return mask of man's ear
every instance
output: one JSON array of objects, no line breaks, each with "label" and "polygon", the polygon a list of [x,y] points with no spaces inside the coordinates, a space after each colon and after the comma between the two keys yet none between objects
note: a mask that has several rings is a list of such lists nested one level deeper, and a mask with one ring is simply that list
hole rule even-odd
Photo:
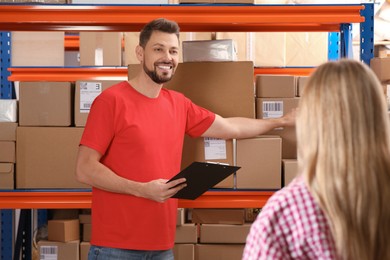
[{"label": "man's ear", "polygon": [[143,48],[139,45],[137,45],[135,50],[136,56],[139,62],[142,62],[143,60],[143,52],[144,52]]}]

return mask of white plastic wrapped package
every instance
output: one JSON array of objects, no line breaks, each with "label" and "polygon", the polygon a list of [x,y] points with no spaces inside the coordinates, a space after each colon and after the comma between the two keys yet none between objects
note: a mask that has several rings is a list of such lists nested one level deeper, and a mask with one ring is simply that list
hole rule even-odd
[{"label": "white plastic wrapped package", "polygon": [[17,100],[13,99],[0,99],[0,122],[17,122]]}]

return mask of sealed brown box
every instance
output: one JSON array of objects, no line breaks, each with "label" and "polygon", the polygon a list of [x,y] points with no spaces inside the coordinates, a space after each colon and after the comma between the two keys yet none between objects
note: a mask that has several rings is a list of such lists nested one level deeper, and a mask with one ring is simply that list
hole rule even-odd
[{"label": "sealed brown box", "polygon": [[82,241],[89,242],[90,242],[91,238],[91,232],[92,224],[82,224],[83,229],[83,233],[82,237],[83,237]]},{"label": "sealed brown box", "polygon": [[64,32],[57,31],[45,32],[30,32],[14,31],[11,36],[11,66],[64,66],[64,49]]},{"label": "sealed brown box", "polygon": [[243,252],[244,250],[245,244],[230,244],[224,245],[226,244],[196,244],[195,247],[195,259],[198,260],[214,259],[233,260],[237,260],[242,259]]},{"label": "sealed brown box", "polygon": [[14,189],[14,164],[12,163],[0,163],[0,189]]},{"label": "sealed brown box", "polygon": [[0,141],[16,141],[16,129],[18,125],[18,123],[10,122],[0,122]]},{"label": "sealed brown box", "polygon": [[309,78],[309,76],[299,76],[298,79],[297,88],[298,86],[298,96],[300,97],[302,96],[305,85],[306,85]]},{"label": "sealed brown box", "polygon": [[79,249],[80,243],[78,240],[66,242],[62,242],[50,241],[40,240],[38,244],[39,259],[45,259],[68,260],[79,260],[80,255],[80,251]]},{"label": "sealed brown box", "polygon": [[[275,118],[280,117],[298,107],[299,102],[299,98],[257,98],[257,118]],[[270,135],[279,135],[282,139],[282,159],[297,159],[297,147],[296,134],[295,127],[285,127],[283,128],[277,128],[265,134]]]},{"label": "sealed brown box", "polygon": [[390,80],[390,57],[388,58],[372,58],[370,61],[370,66],[371,68],[377,76],[380,82],[385,82]]},{"label": "sealed brown box", "polygon": [[17,127],[17,133],[16,188],[90,188],[90,186],[81,183],[76,180],[75,175],[76,161],[79,144],[84,128],[66,127]]},{"label": "sealed brown box", "polygon": [[280,137],[274,136],[262,136],[257,138],[241,139],[237,140],[237,165],[243,167],[237,171],[236,180],[236,187],[239,189],[281,189],[281,155],[282,141]]},{"label": "sealed brown box", "polygon": [[80,243],[80,260],[88,260],[88,254],[90,247],[91,246],[89,242],[84,242],[84,241]]},{"label": "sealed brown box", "polygon": [[0,162],[13,163],[15,163],[15,150],[16,146],[15,141],[0,141]]},{"label": "sealed brown box", "polygon": [[[192,138],[188,136],[185,136],[182,158],[182,164],[181,168],[183,169],[190,165],[193,161],[206,162],[212,162],[225,163],[230,165],[234,165],[233,156],[233,140],[227,140],[211,138]],[[234,175],[231,175],[213,187],[217,188],[234,188]]]},{"label": "sealed brown box", "polygon": [[79,218],[80,224],[89,224],[93,223],[91,221],[91,214],[79,214]]},{"label": "sealed brown box", "polygon": [[80,238],[80,224],[78,219],[68,219],[66,220],[49,220],[48,223],[48,240],[51,241],[66,242],[70,241],[79,240]]},{"label": "sealed brown box", "polygon": [[122,66],[122,33],[118,32],[80,32],[80,66]]},{"label": "sealed brown box", "polygon": [[20,95],[19,104],[19,126],[70,126],[72,123],[72,90],[70,82],[20,82],[19,95]]},{"label": "sealed brown box", "polygon": [[198,237],[198,229],[196,225],[191,223],[187,223],[189,224],[184,224],[180,226],[176,226],[176,232],[175,239],[175,243],[197,243]]},{"label": "sealed brown box", "polygon": [[223,209],[220,208],[216,209],[192,209],[192,223],[207,224],[244,224],[245,218],[245,209]]},{"label": "sealed brown box", "polygon": [[240,243],[245,244],[247,235],[248,235],[251,225],[251,224],[236,225],[216,224],[201,224],[200,227],[200,243],[215,243],[238,244]]},{"label": "sealed brown box", "polygon": [[85,126],[91,106],[94,100],[101,92],[115,84],[121,82],[121,80],[89,80],[85,81],[76,81],[75,86],[74,110],[74,114],[75,126],[80,127]]},{"label": "sealed brown box", "polygon": [[175,260],[194,260],[195,258],[195,248],[194,244],[175,244],[173,249],[174,257]]},{"label": "sealed brown box", "polygon": [[279,97],[288,98],[292,98],[297,96],[297,86],[296,82],[297,82],[296,76],[292,75],[256,75],[256,96],[264,98],[281,98]]},{"label": "sealed brown box", "polygon": [[284,159],[283,161],[282,159],[283,175],[283,186],[286,186],[297,176],[298,172],[298,164],[297,160],[291,159]]},{"label": "sealed brown box", "polygon": [[[233,117],[238,116],[251,118],[255,118],[255,97],[253,77],[254,72],[253,63],[249,61],[242,61],[240,62],[193,62],[181,63],[178,67],[174,77],[164,87],[175,90],[182,93],[196,104],[212,111],[224,117]],[[140,68],[138,65],[129,65],[128,75],[129,79],[133,78]]]}]

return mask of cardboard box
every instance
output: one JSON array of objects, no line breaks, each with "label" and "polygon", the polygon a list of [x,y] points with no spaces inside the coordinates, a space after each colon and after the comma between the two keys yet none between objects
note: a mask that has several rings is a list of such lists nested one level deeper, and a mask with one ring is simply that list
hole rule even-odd
[{"label": "cardboard box", "polygon": [[0,141],[0,162],[13,163],[15,163],[15,156],[16,152],[15,150],[16,146],[15,141]]},{"label": "cardboard box", "polygon": [[252,45],[252,51],[254,66],[259,67],[284,67],[286,64],[286,32],[255,32],[251,41]]},{"label": "cardboard box", "polygon": [[13,190],[14,188],[14,164],[12,163],[0,163],[0,189],[8,189]]},{"label": "cardboard box", "polygon": [[327,61],[328,61],[328,32],[286,32],[286,66],[317,66]]},{"label": "cardboard box", "polygon": [[13,99],[0,99],[0,122],[17,122],[17,100]]},{"label": "cardboard box", "polygon": [[90,242],[91,239],[92,225],[91,223],[87,224],[82,224],[83,231],[82,236],[83,237],[82,241],[89,242]]},{"label": "cardboard box", "polygon": [[88,80],[86,81],[76,81],[75,86],[75,96],[74,101],[75,99],[74,110],[74,116],[75,126],[80,127],[85,126],[91,106],[94,100],[101,92],[115,84],[121,82],[121,80]]},{"label": "cardboard box", "polygon": [[[196,104],[212,111],[224,117],[233,117],[238,116],[251,118],[255,118],[255,109],[254,98],[255,94],[253,77],[254,73],[253,63],[248,61],[240,62],[191,62],[183,63],[179,65],[172,80],[164,85],[166,88],[175,90],[182,93]],[[134,77],[140,68],[139,65],[129,65],[128,75],[130,79]]]},{"label": "cardboard box", "polygon": [[48,241],[42,240],[37,243],[39,244],[38,245],[39,259],[45,259],[68,260],[79,260],[80,255],[79,251],[80,252],[79,248],[80,242],[78,241],[62,242]]},{"label": "cardboard box", "polygon": [[118,32],[80,32],[80,66],[122,66],[122,33]]},{"label": "cardboard box", "polygon": [[48,223],[48,240],[51,241],[66,242],[70,241],[79,240],[80,238],[80,224],[78,219],[68,219],[66,220],[49,220]]},{"label": "cardboard box", "polygon": [[91,214],[79,214],[79,218],[80,224],[89,224],[93,223],[91,221]]},{"label": "cardboard box", "polygon": [[20,95],[19,104],[19,126],[70,126],[72,123],[72,90],[70,82],[20,82],[20,86],[19,91]]},{"label": "cardboard box", "polygon": [[[192,138],[188,136],[185,136],[183,149],[181,169],[185,168],[195,161],[204,162],[214,162],[225,163],[230,165],[234,165],[233,152],[233,140],[228,140],[212,138]],[[216,188],[234,188],[234,175],[231,175],[213,187]]]},{"label": "cardboard box", "polygon": [[21,189],[48,188],[90,188],[90,186],[81,183],[76,180],[75,175],[76,161],[80,139],[84,129],[71,127],[17,127],[17,149],[16,168],[17,172],[16,179],[16,187]]},{"label": "cardboard box", "polygon": [[195,259],[197,260],[216,259],[231,260],[235,260],[242,259],[243,252],[244,250],[245,244],[231,244],[227,245],[221,244],[196,244],[195,247]]},{"label": "cardboard box", "polygon": [[[280,117],[289,112],[293,109],[298,107],[299,102],[299,98],[257,98],[257,118],[276,118]],[[297,147],[296,132],[295,127],[285,127],[283,128],[277,128],[266,133],[266,135],[276,135],[282,137],[282,159],[297,159]]]},{"label": "cardboard box", "polygon": [[305,85],[306,85],[308,80],[309,80],[309,76],[299,76],[298,79],[297,83],[298,93],[298,97],[301,97],[303,93]]},{"label": "cardboard box", "polygon": [[279,97],[288,98],[292,98],[297,96],[297,80],[296,76],[290,75],[256,75],[256,96],[263,98],[281,98]]},{"label": "cardboard box", "polygon": [[298,172],[298,164],[297,160],[291,159],[284,159],[283,161],[282,159],[283,171],[283,186],[286,186],[297,176]]},{"label": "cardboard box", "polygon": [[192,223],[207,224],[237,224],[241,225],[244,224],[245,218],[245,213],[244,209],[224,209],[220,208],[216,209],[206,209],[201,208],[197,209],[192,209]]},{"label": "cardboard box", "polygon": [[175,239],[175,243],[197,243],[198,239],[198,229],[196,225],[194,224],[189,223],[180,226],[176,226],[176,232]]},{"label": "cardboard box", "polygon": [[176,226],[180,226],[184,224],[185,222],[185,208],[178,208],[177,211],[176,222]]},{"label": "cardboard box", "polygon": [[194,244],[175,244],[173,249],[174,257],[175,260],[194,260],[195,258],[195,248]]},{"label": "cardboard box", "polygon": [[64,56],[65,51],[64,44],[65,33],[59,31],[41,32],[27,32],[15,31],[11,33],[11,66],[31,66],[35,67],[46,66],[64,66]]},{"label": "cardboard box", "polygon": [[252,224],[235,225],[213,224],[201,224],[200,227],[200,243],[215,243],[238,244],[245,244],[247,235],[248,235],[251,225]]},{"label": "cardboard box", "polygon": [[236,180],[236,189],[281,189],[281,157],[282,141],[280,137],[274,136],[262,136],[257,138],[241,139],[237,140],[237,165],[243,167],[237,171]]},{"label": "cardboard box", "polygon": [[380,82],[384,83],[385,82],[390,81],[390,57],[386,58],[372,58],[370,61],[370,66],[371,68],[377,76]]},{"label": "cardboard box", "polygon": [[13,122],[0,122],[0,141],[16,141],[16,129],[18,125],[17,123]]},{"label": "cardboard box", "polygon": [[80,260],[88,260],[88,254],[90,249],[90,245],[91,246],[89,242],[84,242],[84,241],[80,243]]},{"label": "cardboard box", "polygon": [[234,41],[231,39],[220,39],[222,40],[185,41],[183,41],[183,62],[187,62],[222,61],[236,61],[237,59],[236,49]]},{"label": "cardboard box", "polygon": [[79,209],[53,209],[51,210],[50,211],[51,219],[57,219],[61,220],[68,219],[75,219],[79,218]]}]

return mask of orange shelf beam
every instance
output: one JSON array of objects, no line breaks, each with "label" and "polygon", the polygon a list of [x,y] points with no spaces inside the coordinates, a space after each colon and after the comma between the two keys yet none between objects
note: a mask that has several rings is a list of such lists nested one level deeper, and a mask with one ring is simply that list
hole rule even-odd
[{"label": "orange shelf beam", "polygon": [[[92,193],[88,191],[84,192],[68,192],[64,191],[46,192],[25,191],[21,192],[16,191],[12,192],[0,192],[0,209],[42,209],[65,208],[91,208]],[[220,191],[209,191],[204,194],[195,200],[183,200],[179,199],[179,207],[188,208],[262,208],[273,192],[251,191]]]},{"label": "orange shelf beam", "polygon": [[[30,67],[12,67],[7,69],[12,73],[8,78],[9,81],[56,81],[73,82],[79,80],[127,80],[127,67],[73,67],[65,68],[61,67],[57,68],[53,67],[52,68]],[[309,75],[315,68],[254,68],[254,75],[261,74],[270,74],[305,75]]]},{"label": "orange shelf beam", "polygon": [[138,31],[149,21],[159,17],[163,17],[177,21],[182,31],[193,32],[244,31],[242,32],[271,31],[340,31],[340,23],[359,23],[364,22],[364,18],[360,13],[365,5],[354,5],[219,5],[0,5],[0,31],[118,31],[122,32],[131,31]]}]

